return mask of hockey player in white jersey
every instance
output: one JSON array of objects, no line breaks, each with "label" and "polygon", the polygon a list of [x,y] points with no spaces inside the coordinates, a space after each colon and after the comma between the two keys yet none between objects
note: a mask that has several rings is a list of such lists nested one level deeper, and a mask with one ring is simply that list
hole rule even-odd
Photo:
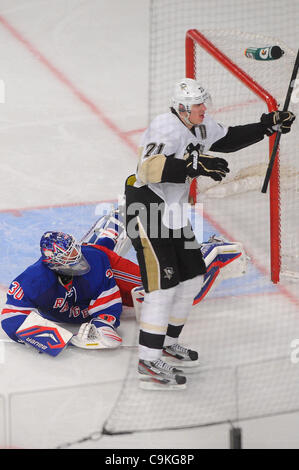
[{"label": "hockey player in white jersey", "polygon": [[[209,177],[220,182],[229,171],[226,159],[216,157],[208,152],[233,152],[261,141],[265,135],[272,135],[279,126],[282,133],[288,133],[295,118],[291,112],[278,111],[262,115],[259,122],[239,126],[227,127],[217,122],[207,113],[210,97],[206,90],[195,80],[184,78],[175,85],[170,112],[157,116],[152,122],[141,138],[140,156],[136,174],[128,176],[126,183],[126,224],[127,232],[135,249],[140,268],[145,295],[141,310],[139,344],[139,364],[140,388],[165,390],[186,388],[186,378],[183,372],[184,366],[198,365],[198,353],[182,347],[179,343],[179,336],[190,312],[195,294],[198,289],[206,270],[199,244],[197,243],[187,214],[188,196],[192,178]],[[166,355],[171,355],[180,359],[180,370],[169,366],[165,360]]]}]

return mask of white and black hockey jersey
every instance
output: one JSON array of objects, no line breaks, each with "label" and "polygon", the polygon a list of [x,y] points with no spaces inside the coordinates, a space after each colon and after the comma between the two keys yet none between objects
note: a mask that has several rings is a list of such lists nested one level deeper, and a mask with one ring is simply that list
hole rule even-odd
[{"label": "white and black hockey jersey", "polygon": [[[180,120],[176,114],[169,112],[157,116],[152,122],[141,138],[140,159],[136,176],[137,180],[134,186],[139,188],[145,184],[166,203],[166,208],[175,204],[183,205],[188,203],[188,198],[190,183],[191,179],[182,176],[182,182],[173,182],[161,181],[161,175],[163,171],[165,162],[165,158],[173,158],[183,160],[187,153],[188,144],[192,144],[198,149],[199,153],[207,153],[213,143],[224,137],[227,132],[227,128],[218,123],[211,117],[206,115],[201,125],[195,126],[191,130]],[[186,220],[181,223],[186,226]],[[170,228],[180,228],[175,224],[176,226]]]},{"label": "white and black hockey jersey", "polygon": [[[186,164],[185,159],[188,153],[187,147],[191,144],[200,154],[206,154],[210,151],[231,153],[263,140],[266,131],[261,122],[237,126],[226,127],[218,123],[210,116],[206,114],[202,123],[190,129],[184,124],[174,110],[170,112],[159,115],[154,119],[141,137],[139,159],[134,186],[136,189],[146,186],[161,199],[165,202],[164,223],[170,228],[181,228],[187,224],[187,214],[183,208],[187,205],[191,179],[186,176]],[[168,216],[168,208],[175,205],[178,209],[176,216],[170,224]],[[131,194],[130,199],[139,200],[138,193]]]}]

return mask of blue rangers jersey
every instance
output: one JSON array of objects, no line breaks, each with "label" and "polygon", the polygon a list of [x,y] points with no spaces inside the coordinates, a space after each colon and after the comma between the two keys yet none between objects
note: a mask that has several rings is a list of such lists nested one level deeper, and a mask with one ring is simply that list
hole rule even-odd
[{"label": "blue rangers jersey", "polygon": [[91,267],[89,272],[80,276],[74,276],[68,285],[63,285],[60,277],[44,265],[41,258],[12,281],[7,296],[7,302],[2,311],[1,320],[1,325],[5,332],[14,340],[18,341],[15,332],[31,311],[38,312],[43,317],[56,322],[79,324],[89,321],[91,318],[99,316],[112,322],[116,329],[120,324],[119,318],[122,311],[122,302],[120,292],[115,280],[107,254],[99,249],[92,245],[82,245],[82,252]]}]

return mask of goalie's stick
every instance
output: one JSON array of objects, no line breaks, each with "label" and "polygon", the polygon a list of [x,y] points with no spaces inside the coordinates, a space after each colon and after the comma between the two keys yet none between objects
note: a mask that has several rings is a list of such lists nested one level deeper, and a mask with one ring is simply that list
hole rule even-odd
[{"label": "goalie's stick", "polygon": [[[279,145],[281,135],[281,131],[277,131],[270,159],[265,177],[261,192],[266,194],[268,185],[272,172],[272,171],[274,165],[278,147]],[[283,109],[283,111],[287,111],[288,109],[291,97],[295,83],[299,66],[299,49],[298,51],[291,78],[286,97]]]}]

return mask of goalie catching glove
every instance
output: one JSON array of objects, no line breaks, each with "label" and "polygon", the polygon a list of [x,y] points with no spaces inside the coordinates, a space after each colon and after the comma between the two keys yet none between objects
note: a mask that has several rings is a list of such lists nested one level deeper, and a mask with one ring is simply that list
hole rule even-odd
[{"label": "goalie catching glove", "polygon": [[119,346],[122,342],[122,338],[118,334],[114,328],[112,323],[108,321],[98,318],[93,318],[90,322],[82,324],[77,334],[71,340],[71,342],[74,346],[86,349],[96,349],[115,348]]},{"label": "goalie catching glove", "polygon": [[264,131],[267,136],[271,136],[274,133],[279,130],[283,134],[290,132],[293,123],[296,117],[292,112],[288,111],[277,111],[267,114],[262,114],[261,118],[261,122],[264,128]]},{"label": "goalie catching glove", "polygon": [[230,171],[228,167],[228,163],[225,159],[216,157],[209,155],[204,155],[199,153],[197,149],[194,149],[192,143],[186,148],[189,153],[186,159],[186,172],[189,177],[195,178],[201,175],[210,177],[216,181],[221,181],[226,175]]}]

